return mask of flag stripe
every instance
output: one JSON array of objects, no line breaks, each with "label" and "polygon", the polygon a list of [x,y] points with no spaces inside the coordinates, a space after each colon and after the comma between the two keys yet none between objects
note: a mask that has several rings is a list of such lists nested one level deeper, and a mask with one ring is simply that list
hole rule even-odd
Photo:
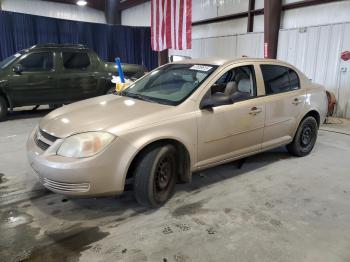
[{"label": "flag stripe", "polygon": [[167,1],[166,16],[166,26],[167,24],[166,31],[166,44],[167,48],[172,48],[171,33],[171,0],[165,0]]},{"label": "flag stripe", "polygon": [[185,0],[187,1],[186,10],[186,49],[191,49],[191,45],[192,41],[191,42],[192,26],[192,6],[191,1],[193,0]]},{"label": "flag stripe", "polygon": [[178,16],[179,14],[179,19],[178,36],[178,49],[181,50],[182,50],[182,44],[183,36],[182,38],[183,26],[183,9],[184,11],[183,4],[183,0],[179,0],[180,4],[179,2],[179,11]]},{"label": "flag stripe", "polygon": [[192,0],[151,0],[151,43],[153,51],[159,51],[170,48],[181,50],[191,48],[192,22]]}]

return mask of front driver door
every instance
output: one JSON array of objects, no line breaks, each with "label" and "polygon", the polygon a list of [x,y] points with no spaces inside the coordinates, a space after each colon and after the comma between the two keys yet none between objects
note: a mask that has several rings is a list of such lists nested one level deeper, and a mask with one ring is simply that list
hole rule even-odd
[{"label": "front driver door", "polygon": [[[258,97],[262,91],[257,89],[254,66],[252,65],[245,65],[247,66],[232,67],[222,73],[218,78],[220,83],[215,83],[205,96],[209,95],[213,92],[222,92],[231,96],[235,101],[231,104],[200,110],[197,117],[198,123],[198,159],[196,167],[204,167],[216,163],[248,154],[260,150],[262,141],[265,116],[265,106],[263,102],[263,98]],[[225,78],[226,88],[221,90],[216,89],[218,85],[222,86],[223,77]]]},{"label": "front driver door", "polygon": [[33,105],[40,104],[48,104],[57,102],[57,88],[56,73],[54,69],[54,54],[51,52],[35,52],[23,56],[17,63],[22,68],[22,72],[18,73],[13,73],[9,80],[10,94],[12,100],[15,106]]}]

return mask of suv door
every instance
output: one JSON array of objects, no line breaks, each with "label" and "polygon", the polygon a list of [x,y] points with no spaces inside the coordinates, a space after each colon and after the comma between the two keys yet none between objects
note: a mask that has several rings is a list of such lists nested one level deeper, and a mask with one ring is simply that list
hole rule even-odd
[{"label": "suv door", "polygon": [[260,150],[262,141],[265,116],[265,106],[263,102],[263,98],[260,98],[261,92],[261,88],[257,88],[257,82],[255,76],[255,69],[253,65],[244,65],[246,66],[232,67],[228,68],[217,77],[214,84],[210,88],[205,95],[203,99],[217,92],[225,94],[233,99],[233,103],[228,105],[219,106],[208,109],[203,109],[199,111],[197,119],[198,123],[198,156],[197,167],[204,167],[224,160],[231,159]]},{"label": "suv door", "polygon": [[260,66],[264,81],[266,96],[266,117],[263,141],[262,148],[265,149],[288,143],[288,142],[292,141],[294,134],[302,113],[306,98],[306,92],[300,88],[300,81],[297,73],[290,68],[278,65],[263,64]]},{"label": "suv door", "polygon": [[57,86],[56,73],[54,69],[54,56],[53,52],[45,51],[40,52],[35,52],[23,55],[14,66],[20,65],[22,71],[18,73],[13,73],[9,79],[9,90],[12,101],[15,106],[33,105],[55,103],[57,100]]},{"label": "suv door", "polygon": [[90,59],[89,53],[84,51],[62,51],[61,56],[61,64],[60,71],[58,75],[58,83],[60,91],[65,94],[65,98],[66,102],[71,102],[88,98],[93,97],[97,95],[97,81],[94,74],[93,66]]}]

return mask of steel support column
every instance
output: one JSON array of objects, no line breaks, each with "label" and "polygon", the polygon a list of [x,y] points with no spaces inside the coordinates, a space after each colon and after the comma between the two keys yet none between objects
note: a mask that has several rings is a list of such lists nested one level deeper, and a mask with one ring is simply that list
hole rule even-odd
[{"label": "steel support column", "polygon": [[254,16],[253,12],[255,8],[255,0],[249,0],[248,13],[248,19],[247,28],[247,32],[253,32],[254,24]]},{"label": "steel support column", "polygon": [[106,20],[107,24],[116,25],[120,25],[121,23],[121,15],[120,4],[120,0],[106,0],[105,11]]},{"label": "steel support column", "polygon": [[280,0],[264,0],[264,58],[276,58],[277,54],[278,37],[280,26],[281,15],[282,5]]}]

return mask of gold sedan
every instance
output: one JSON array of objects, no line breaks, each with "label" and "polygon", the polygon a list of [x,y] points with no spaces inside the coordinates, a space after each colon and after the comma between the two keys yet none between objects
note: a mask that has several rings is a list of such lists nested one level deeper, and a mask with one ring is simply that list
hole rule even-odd
[{"label": "gold sedan", "polygon": [[82,101],[55,110],[42,119],[30,136],[27,143],[28,160],[44,186],[57,193],[79,196],[96,196],[123,193],[126,184],[132,184],[136,199],[143,205],[157,207],[166,202],[172,195],[176,182],[189,182],[193,172],[281,146],[285,145],[293,155],[304,156],[311,152],[316,141],[318,128],[325,118],[327,107],[327,101],[324,87],[310,82],[305,75],[291,65],[275,60],[241,58],[237,60],[187,60],[165,65],[154,70],[134,83],[120,94],[112,94]]}]

